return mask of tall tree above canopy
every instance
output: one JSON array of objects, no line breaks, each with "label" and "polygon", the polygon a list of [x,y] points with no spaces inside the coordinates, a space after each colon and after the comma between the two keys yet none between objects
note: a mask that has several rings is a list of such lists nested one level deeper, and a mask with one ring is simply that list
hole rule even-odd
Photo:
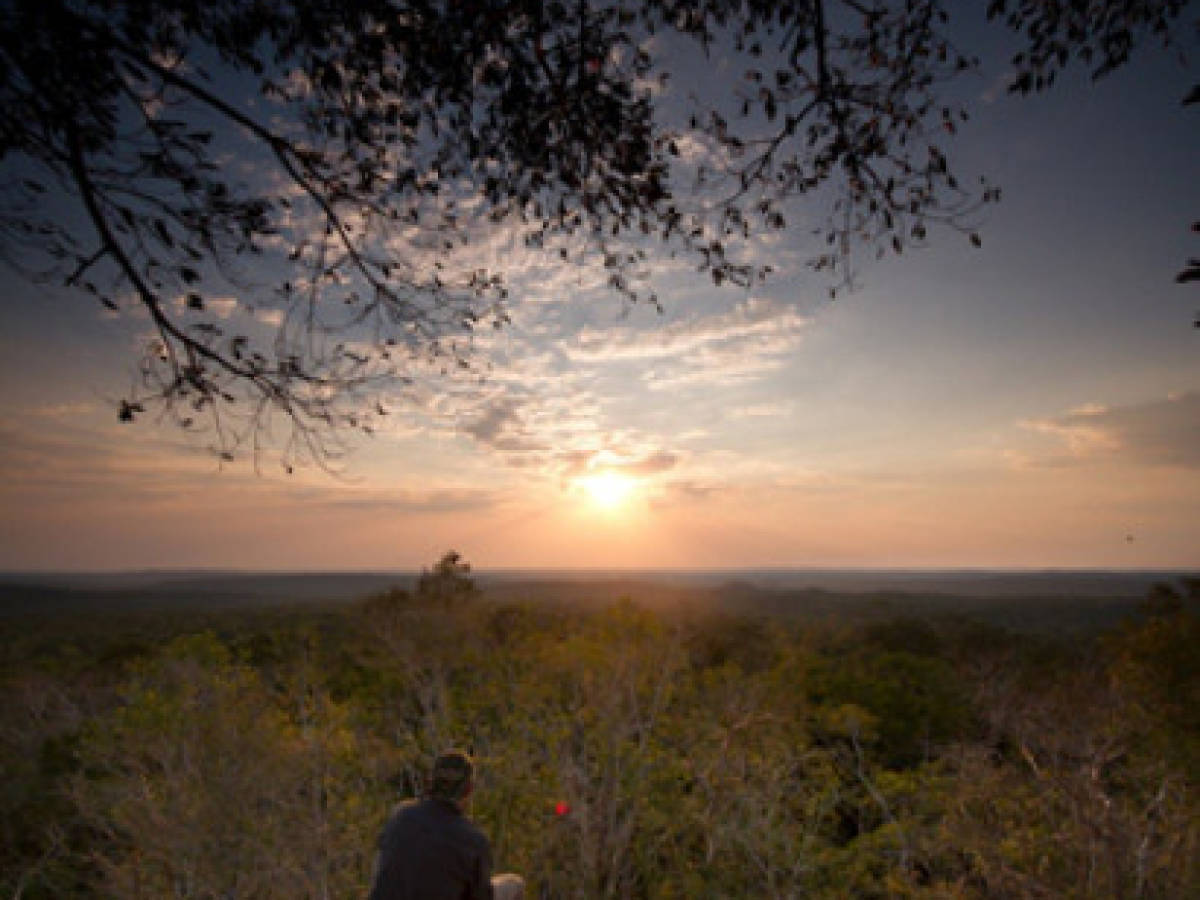
[{"label": "tall tree above canopy", "polygon": [[[828,247],[809,262],[838,288],[850,284],[852,248],[898,253],[941,224],[979,243],[970,214],[1000,193],[985,181],[959,182],[941,144],[967,116],[938,97],[943,83],[977,64],[949,38],[945,0],[798,0],[789,4],[759,0],[524,0],[280,2],[266,0],[15,0],[0,11],[0,247],[8,260],[33,276],[65,283],[115,308],[126,300],[148,312],[156,334],[139,366],[140,387],[119,405],[124,420],[161,403],[182,426],[205,432],[221,457],[276,441],[285,464],[330,460],[345,429],[371,430],[384,413],[378,389],[425,357],[470,369],[472,330],[505,322],[505,271],[480,267],[466,250],[491,228],[514,228],[526,245],[569,263],[604,266],[611,289],[633,301],[657,302],[643,274],[651,245],[688,257],[717,284],[748,285],[768,272],[745,262],[737,247],[765,231],[784,229],[798,199],[815,207]],[[1104,73],[1121,64],[1146,35],[1168,36],[1186,1],[1029,3],[993,0],[987,12],[1030,35],[1014,89],[1042,88],[1074,52]],[[685,121],[672,122],[656,107],[671,61],[655,57],[656,35],[736,55],[746,72],[734,87],[706,86]],[[229,293],[254,316],[228,317]]]}]

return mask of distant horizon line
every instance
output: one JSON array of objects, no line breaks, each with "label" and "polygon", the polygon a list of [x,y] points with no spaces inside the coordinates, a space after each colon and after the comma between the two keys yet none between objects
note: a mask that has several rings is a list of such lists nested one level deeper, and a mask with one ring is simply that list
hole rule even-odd
[{"label": "distant horizon line", "polygon": [[[1145,574],[1200,575],[1200,567],[978,566],[859,566],[805,565],[662,567],[593,566],[589,567],[522,566],[480,567],[471,564],[471,575],[503,574],[688,574],[709,575],[743,573],[761,573],[942,574],[1115,574]],[[202,566],[140,567],[101,569],[0,569],[0,577],[27,576],[87,576],[225,574],[244,575],[413,575],[428,570],[429,566],[414,568],[261,568]]]}]

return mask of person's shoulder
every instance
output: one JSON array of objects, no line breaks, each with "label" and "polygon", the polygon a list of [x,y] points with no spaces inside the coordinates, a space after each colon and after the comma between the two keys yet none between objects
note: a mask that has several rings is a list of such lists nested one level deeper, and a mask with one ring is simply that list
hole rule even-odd
[{"label": "person's shoulder", "polygon": [[407,799],[394,808],[392,819],[410,819],[433,820],[458,823],[467,821],[460,811],[453,804],[434,798],[425,798]]},{"label": "person's shoulder", "polygon": [[393,812],[389,820],[394,826],[431,827],[445,833],[456,834],[458,842],[469,844],[484,849],[490,846],[488,840],[482,830],[455,805],[447,801],[431,798],[406,800],[398,805]]},{"label": "person's shoulder", "polygon": [[388,816],[384,828],[394,828],[414,819],[422,817],[420,800],[406,800],[399,803],[394,807]]},{"label": "person's shoulder", "polygon": [[484,850],[490,845],[483,832],[458,805],[448,801],[434,798],[422,802],[421,814],[435,818],[447,829],[458,836],[460,842],[473,845]]},{"label": "person's shoulder", "polygon": [[480,852],[490,852],[490,843],[481,828],[471,820],[465,816],[461,816],[459,822],[459,826],[464,837],[468,841]]}]

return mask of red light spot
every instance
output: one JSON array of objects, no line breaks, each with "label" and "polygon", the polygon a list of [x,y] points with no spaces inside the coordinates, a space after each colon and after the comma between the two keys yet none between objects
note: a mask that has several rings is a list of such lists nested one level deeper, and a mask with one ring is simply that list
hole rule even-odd
[{"label": "red light spot", "polygon": [[560,801],[555,804],[554,811],[556,816],[564,816],[570,812],[570,807],[566,802]]}]

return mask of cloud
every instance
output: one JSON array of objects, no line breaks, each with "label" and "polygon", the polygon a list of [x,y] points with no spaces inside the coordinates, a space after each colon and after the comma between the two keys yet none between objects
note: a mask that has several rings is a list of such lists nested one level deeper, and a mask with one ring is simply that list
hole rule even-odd
[{"label": "cloud", "polygon": [[702,384],[731,384],[752,381],[780,368],[797,345],[808,319],[792,305],[765,298],[748,298],[727,312],[680,321],[659,329],[641,330],[626,327],[603,330],[585,329],[575,338],[560,345],[564,354],[575,364],[635,363],[651,364],[640,375],[648,387],[658,390]]},{"label": "cloud", "polygon": [[0,424],[0,465],[15,477],[0,488],[0,498],[14,512],[35,500],[41,513],[54,510],[69,517],[84,506],[119,511],[158,509],[236,508],[253,510],[255,515],[281,511],[289,515],[299,511],[310,518],[341,512],[387,515],[414,515],[480,511],[494,507],[502,500],[494,490],[461,486],[437,487],[352,486],[311,472],[285,477],[254,473],[244,466],[219,468],[211,456],[187,444],[141,435],[135,440],[127,427],[102,429],[75,426],[56,420],[40,427]]},{"label": "cloud", "polygon": [[[409,393],[420,396],[406,405],[419,426],[412,432],[453,437],[472,443],[482,465],[498,465],[521,472],[524,479],[539,478],[562,484],[600,469],[618,470],[634,478],[692,477],[693,455],[678,453],[681,443],[709,435],[709,430],[681,428],[682,410],[647,393],[675,386],[705,385],[715,390],[752,381],[787,364],[809,320],[791,303],[751,296],[736,303],[706,294],[692,297],[686,315],[668,323],[636,314],[603,325],[604,311],[547,302],[517,305],[510,326],[473,339],[487,363],[485,377],[456,380],[432,374],[428,379],[414,371]],[[786,407],[742,396],[739,403],[721,403],[722,408],[744,407],[738,418],[787,415]],[[523,276],[539,270],[523,267],[534,255],[517,250]],[[547,298],[544,285],[536,293]]]},{"label": "cloud", "polygon": [[731,418],[737,419],[754,418],[780,418],[789,414],[792,410],[791,404],[785,403],[758,403],[732,409],[729,414]]},{"label": "cloud", "polygon": [[570,450],[556,455],[556,460],[558,464],[561,477],[565,480],[585,474],[590,470],[590,464],[596,452],[588,450]]},{"label": "cloud", "polygon": [[306,509],[314,507],[326,510],[348,510],[365,513],[396,514],[435,514],[482,511],[496,506],[500,498],[493,492],[481,489],[458,488],[427,490],[385,490],[363,489],[349,491],[318,487],[288,494],[288,500],[303,500]]},{"label": "cloud", "polygon": [[554,458],[560,479],[564,482],[588,474],[600,472],[613,472],[637,478],[647,478],[662,474],[676,468],[681,462],[680,455],[663,449],[645,449],[629,451],[617,451],[607,447],[599,450],[589,449],[570,450],[556,454]]},{"label": "cloud", "polygon": [[73,403],[61,403],[44,405],[29,410],[31,415],[53,419],[70,419],[90,414],[98,410],[98,406],[93,403],[77,402]]},{"label": "cloud", "polygon": [[2,491],[11,497],[38,496],[42,501],[51,496],[74,503],[101,497],[120,502],[172,501],[188,494],[196,479],[216,470],[213,458],[194,448],[140,434],[135,436],[126,426],[93,427],[77,424],[76,417],[58,417],[18,424],[12,422],[0,427],[0,464],[10,476]]},{"label": "cloud", "polygon": [[679,161],[684,165],[694,167],[703,165],[710,168],[721,169],[727,167],[730,161],[729,154],[719,142],[705,133],[697,131],[688,131],[678,135],[675,139],[675,148],[678,152]]},{"label": "cloud", "polygon": [[1065,446],[1070,456],[1079,459],[1091,457],[1120,449],[1120,444],[1112,429],[1101,423],[1088,422],[1095,414],[1087,413],[1070,412],[1062,416],[1050,419],[1024,421],[1019,424],[1028,430],[1055,438]]},{"label": "cloud", "polygon": [[255,317],[258,321],[273,327],[278,327],[283,323],[285,316],[284,312],[279,309],[259,309],[255,311]]},{"label": "cloud", "polygon": [[205,301],[206,308],[210,309],[218,318],[225,319],[232,315],[238,306],[238,302],[235,298],[229,297],[218,297],[209,299]]},{"label": "cloud", "polygon": [[535,452],[545,450],[547,446],[545,442],[536,438],[526,424],[525,406],[528,401],[512,395],[500,395],[492,399],[472,420],[461,426],[460,430],[482,444],[496,450],[508,452]]},{"label": "cloud", "polygon": [[495,365],[483,379],[449,377],[423,379],[410,388],[411,397],[399,398],[418,425],[417,434],[468,437],[480,451],[492,454],[501,464],[552,479],[559,476],[562,466],[561,454],[577,451],[586,455],[613,442],[606,436],[600,399],[586,386],[587,376],[563,369],[561,355],[540,350],[537,342],[522,334],[512,334],[504,351],[492,354]]},{"label": "cloud", "polygon": [[712,500],[727,490],[725,486],[713,483],[690,480],[677,480],[666,483],[661,494],[653,498],[652,504],[660,509],[678,505]]},{"label": "cloud", "polygon": [[[734,305],[664,325],[654,322],[648,327],[625,321],[604,329],[563,319],[563,309],[541,303],[495,337],[489,356],[494,364],[483,383],[462,384],[462,389],[432,391],[422,415],[430,433],[462,434],[504,466],[566,484],[583,475],[612,470],[632,477],[658,480],[669,472],[677,479],[696,479],[699,458],[678,451],[681,444],[711,435],[707,428],[681,430],[679,416],[656,400],[646,400],[646,392],[678,385],[704,385],[714,389],[750,381],[785,365],[809,321],[791,303],[750,297]],[[722,403],[741,419],[788,416],[790,404],[742,399],[742,404]],[[618,427],[621,421],[640,422],[642,426]]]},{"label": "cloud", "polygon": [[675,323],[662,328],[647,330],[620,328],[602,330],[586,329],[562,348],[567,356],[576,362],[602,362],[626,360],[651,360],[682,356],[700,351],[714,344],[790,335],[805,324],[807,319],[790,306],[768,299],[748,298],[728,312]]},{"label": "cloud", "polygon": [[[204,309],[222,320],[228,319],[238,308],[239,304],[237,299],[233,297],[205,297],[203,301]],[[173,300],[176,311],[183,313],[188,309],[186,296],[180,295]]]},{"label": "cloud", "polygon": [[643,477],[659,474],[673,469],[679,462],[678,455],[665,451],[656,451],[640,458],[603,463],[598,463],[597,468],[613,471],[632,476]]},{"label": "cloud", "polygon": [[1148,465],[1200,468],[1200,392],[1191,391],[1169,396],[1165,399],[1114,407],[1086,403],[1058,416],[1020,422],[1024,429],[1053,439],[1065,453],[1019,454],[1014,457],[1018,462],[1029,465],[1058,466],[1098,459],[1113,458]]},{"label": "cloud", "polygon": [[642,378],[651,390],[662,391],[693,387],[728,387],[756,381],[784,367],[795,342],[789,340],[763,341],[749,347],[739,342],[705,348],[687,357],[678,364],[650,369]]}]

